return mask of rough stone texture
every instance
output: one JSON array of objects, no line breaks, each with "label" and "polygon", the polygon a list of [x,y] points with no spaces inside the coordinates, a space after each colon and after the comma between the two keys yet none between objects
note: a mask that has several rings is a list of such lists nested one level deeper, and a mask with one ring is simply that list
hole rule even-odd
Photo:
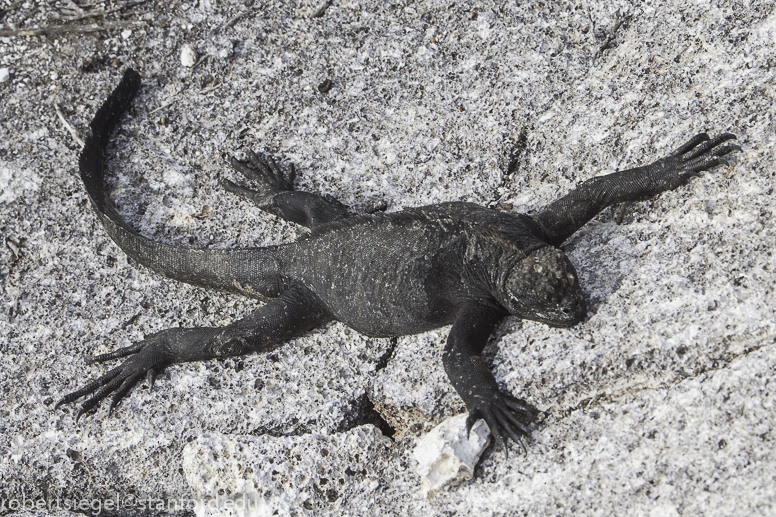
[{"label": "rough stone texture", "polygon": [[439,494],[444,488],[453,487],[472,478],[474,470],[484,450],[490,442],[490,430],[484,420],[477,420],[469,433],[466,427],[467,413],[447,419],[419,439],[412,456],[418,463],[417,473],[421,476],[422,492],[428,497],[433,497]]},{"label": "rough stone texture", "polygon": [[[212,488],[262,482],[269,506],[296,515],[544,514],[663,515],[767,515],[776,512],[773,392],[776,360],[774,184],[776,180],[774,105],[776,15],[772,1],[666,2],[333,2],[318,18],[309,18],[321,2],[152,1],[107,16],[147,22],[131,29],[44,37],[0,37],[0,68],[9,70],[0,90],[0,286],[0,514],[11,513],[15,504],[51,504],[59,515],[74,515],[64,499],[85,505],[81,512],[124,515],[185,513],[165,502],[205,500],[206,466],[190,459],[196,451],[239,447],[238,462],[220,457],[210,463]],[[365,338],[336,323],[266,355],[175,366],[160,376],[153,390],[135,389],[110,419],[103,409],[75,424],[73,407],[52,411],[55,399],[108,367],[85,365],[85,354],[108,351],[168,326],[224,325],[250,310],[255,302],[174,283],[130,264],[99,227],[76,175],[78,148],[56,115],[52,100],[80,133],[128,64],[140,70],[146,85],[118,135],[109,167],[116,206],[143,235],[186,246],[260,246],[294,239],[303,233],[217,188],[226,171],[221,153],[264,148],[298,165],[300,188],[331,194],[362,210],[385,203],[389,209],[459,199],[527,211],[540,207],[588,177],[654,160],[700,130],[735,132],[744,150],[730,164],[655,199],[607,210],[565,245],[589,296],[589,318],[576,328],[562,330],[509,319],[501,327],[488,354],[504,387],[548,412],[524,457],[514,445],[507,461],[503,451],[487,451],[472,480],[431,500],[423,497],[411,452],[420,433],[463,409],[439,362],[446,329],[391,341]],[[62,23],[58,3],[4,1],[0,31]],[[180,65],[181,47],[188,42],[204,60],[192,69]],[[381,418],[397,428],[390,446],[374,425],[387,432]],[[273,479],[269,459],[285,465]],[[327,94],[317,89],[327,78],[333,82]]]},{"label": "rough stone texture", "polygon": [[313,512],[331,510],[335,508],[346,509],[354,493],[379,489],[384,469],[391,467],[385,461],[391,441],[372,426],[362,426],[348,432],[328,435],[311,434],[300,437],[238,436],[219,433],[202,437],[183,448],[183,468],[194,499],[194,510],[198,516],[232,515],[241,512],[246,515],[287,515],[300,508]]}]

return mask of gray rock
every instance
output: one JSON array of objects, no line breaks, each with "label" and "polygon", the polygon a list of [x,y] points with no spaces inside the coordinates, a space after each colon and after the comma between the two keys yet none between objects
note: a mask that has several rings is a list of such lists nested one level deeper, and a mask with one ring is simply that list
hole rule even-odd
[{"label": "gray rock", "polygon": [[392,443],[372,426],[363,426],[344,433],[298,437],[244,436],[217,434],[200,437],[183,449],[182,462],[188,484],[192,491],[194,508],[198,516],[234,515],[230,510],[235,510],[245,515],[288,515],[299,508],[310,511],[327,510],[334,506],[346,507],[353,493],[378,488],[385,464],[386,447]]},{"label": "gray rock", "polygon": [[[285,478],[263,471],[250,479],[299,515],[592,514],[766,515],[776,512],[773,383],[776,372],[774,140],[773,70],[776,23],[772,2],[696,4],[671,0],[658,6],[628,2],[332,3],[318,19],[308,17],[319,2],[271,2],[222,28],[247,7],[241,2],[172,2],[121,14],[149,22],[124,40],[120,31],[52,37],[0,37],[0,66],[14,72],[0,87],[0,235],[0,366],[0,514],[13,502],[117,504],[119,515],[183,514],[164,502],[206,500],[202,471],[187,472],[189,453],[242,447],[237,463],[219,456],[215,487],[235,487],[248,466],[282,461]],[[431,499],[424,498],[411,451],[420,435],[464,409],[440,366],[445,330],[391,340],[368,339],[338,324],[316,331],[265,356],[175,366],[159,376],[153,390],[135,389],[109,419],[103,409],[75,424],[73,408],[51,411],[55,399],[113,365],[86,365],[86,355],[109,351],[171,326],[225,325],[251,310],[254,302],[173,283],[128,263],[96,222],[76,174],[78,150],[50,104],[53,99],[80,133],[127,65],[139,69],[147,82],[116,140],[109,168],[113,200],[135,228],[158,241],[187,246],[260,246],[296,239],[302,232],[219,190],[218,180],[228,173],[220,153],[263,148],[298,166],[298,187],[334,195],[358,209],[385,203],[389,209],[458,199],[531,211],[585,179],[657,158],[698,130],[735,132],[744,150],[729,165],[653,200],[609,209],[566,245],[589,297],[589,319],[570,330],[507,319],[486,352],[503,387],[548,412],[535,432],[526,456],[487,449],[472,479]],[[48,3],[26,2],[4,14],[4,28],[60,24]],[[214,54],[227,48],[228,59],[210,59],[178,76],[177,50],[188,41]],[[337,499],[330,501],[320,477],[337,484]],[[57,515],[75,515],[74,507],[52,506]],[[396,429],[390,446],[376,430]],[[327,78],[336,86],[323,95],[317,88]],[[351,461],[367,474],[348,476]]]}]

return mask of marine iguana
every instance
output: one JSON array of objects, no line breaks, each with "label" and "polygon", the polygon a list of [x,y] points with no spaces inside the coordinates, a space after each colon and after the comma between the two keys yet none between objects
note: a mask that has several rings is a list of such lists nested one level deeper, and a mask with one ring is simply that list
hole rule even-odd
[{"label": "marine iguana", "polygon": [[728,132],[713,138],[702,132],[664,158],[644,166],[589,179],[533,215],[507,213],[464,202],[449,202],[388,213],[352,215],[348,207],[333,199],[293,189],[294,167],[285,173],[272,158],[249,152],[246,162],[230,158],[230,165],[257,186],[253,190],[225,180],[225,189],[253,201],[259,208],[310,229],[309,233],[291,244],[240,249],[191,249],[166,245],[138,235],[121,217],[105,192],[104,157],[111,133],[141,87],[139,73],[128,68],[121,81],[96,114],[79,161],[81,177],[100,222],[117,245],[134,260],[167,277],[201,287],[217,289],[267,301],[250,315],[221,328],[173,328],[156,333],[130,346],[91,358],[96,362],[128,357],[122,364],[58,401],[57,407],[93,393],[81,406],[77,418],[112,393],[109,412],[144,375],[151,387],[157,373],[171,364],[240,355],[264,350],[301,335],[335,319],[370,337],[409,335],[452,324],[443,355],[444,370],[469,411],[468,430],[479,417],[485,420],[500,447],[505,445],[503,434],[518,442],[538,415],[538,410],[525,401],[502,392],[480,355],[496,325],[507,315],[538,321],[554,327],[570,327],[582,321],[586,314],[585,299],[574,268],[559,246],[604,208],[616,203],[645,198],[680,186],[690,178],[723,163],[722,157],[741,148],[723,143],[736,137]]}]

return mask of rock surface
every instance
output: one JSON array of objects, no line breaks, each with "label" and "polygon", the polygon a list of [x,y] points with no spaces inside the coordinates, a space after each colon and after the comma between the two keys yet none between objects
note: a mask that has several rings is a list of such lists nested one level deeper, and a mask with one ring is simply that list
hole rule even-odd
[{"label": "rock surface", "polygon": [[[16,30],[63,24],[63,15],[47,2],[4,3],[0,31],[0,106],[0,387],[0,514],[185,515],[195,510],[223,515],[242,493],[262,510],[292,515],[511,515],[515,514],[764,515],[776,513],[775,381],[776,377],[775,211],[776,9],[771,1],[667,2],[339,2],[152,1],[79,23],[116,23],[114,30],[41,36],[8,36]],[[131,224],[143,234],[168,243],[195,247],[265,245],[295,239],[303,233],[218,188],[220,177],[231,177],[221,153],[263,148],[298,166],[298,188],[334,195],[360,210],[385,204],[390,209],[460,199],[520,211],[538,209],[584,179],[654,160],[700,130],[736,132],[743,150],[730,163],[656,199],[606,210],[565,245],[589,297],[589,318],[572,330],[507,319],[486,351],[503,387],[548,412],[524,455],[488,448],[470,480],[431,499],[424,498],[412,451],[422,433],[464,409],[440,365],[446,329],[392,340],[367,338],[335,323],[264,355],[174,366],[159,376],[153,390],[135,388],[109,419],[104,408],[76,423],[74,406],[53,411],[55,399],[111,366],[86,364],[86,355],[112,350],[169,326],[226,325],[255,307],[255,302],[178,284],[131,264],[98,225],[76,173],[79,148],[51,105],[83,136],[95,111],[129,65],[141,71],[145,87],[116,137],[109,166],[112,198]],[[202,52],[197,67],[182,67],[179,51],[185,42]]]},{"label": "rock surface", "polygon": [[434,497],[447,487],[452,487],[472,478],[475,467],[489,442],[490,432],[484,420],[479,420],[473,425],[470,434],[466,428],[467,413],[447,419],[419,439],[412,456],[418,463],[417,471],[421,478],[422,491],[426,497]]}]

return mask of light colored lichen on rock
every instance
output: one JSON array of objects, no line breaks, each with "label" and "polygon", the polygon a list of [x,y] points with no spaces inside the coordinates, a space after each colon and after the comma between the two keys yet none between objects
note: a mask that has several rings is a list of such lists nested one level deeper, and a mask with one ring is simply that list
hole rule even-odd
[{"label": "light colored lichen on rock", "polygon": [[468,414],[462,414],[447,419],[419,440],[412,454],[419,464],[417,470],[421,477],[421,490],[426,497],[433,497],[446,487],[455,485],[472,478],[474,469],[482,453],[489,443],[490,431],[483,420],[477,420],[467,438],[466,421]]}]

